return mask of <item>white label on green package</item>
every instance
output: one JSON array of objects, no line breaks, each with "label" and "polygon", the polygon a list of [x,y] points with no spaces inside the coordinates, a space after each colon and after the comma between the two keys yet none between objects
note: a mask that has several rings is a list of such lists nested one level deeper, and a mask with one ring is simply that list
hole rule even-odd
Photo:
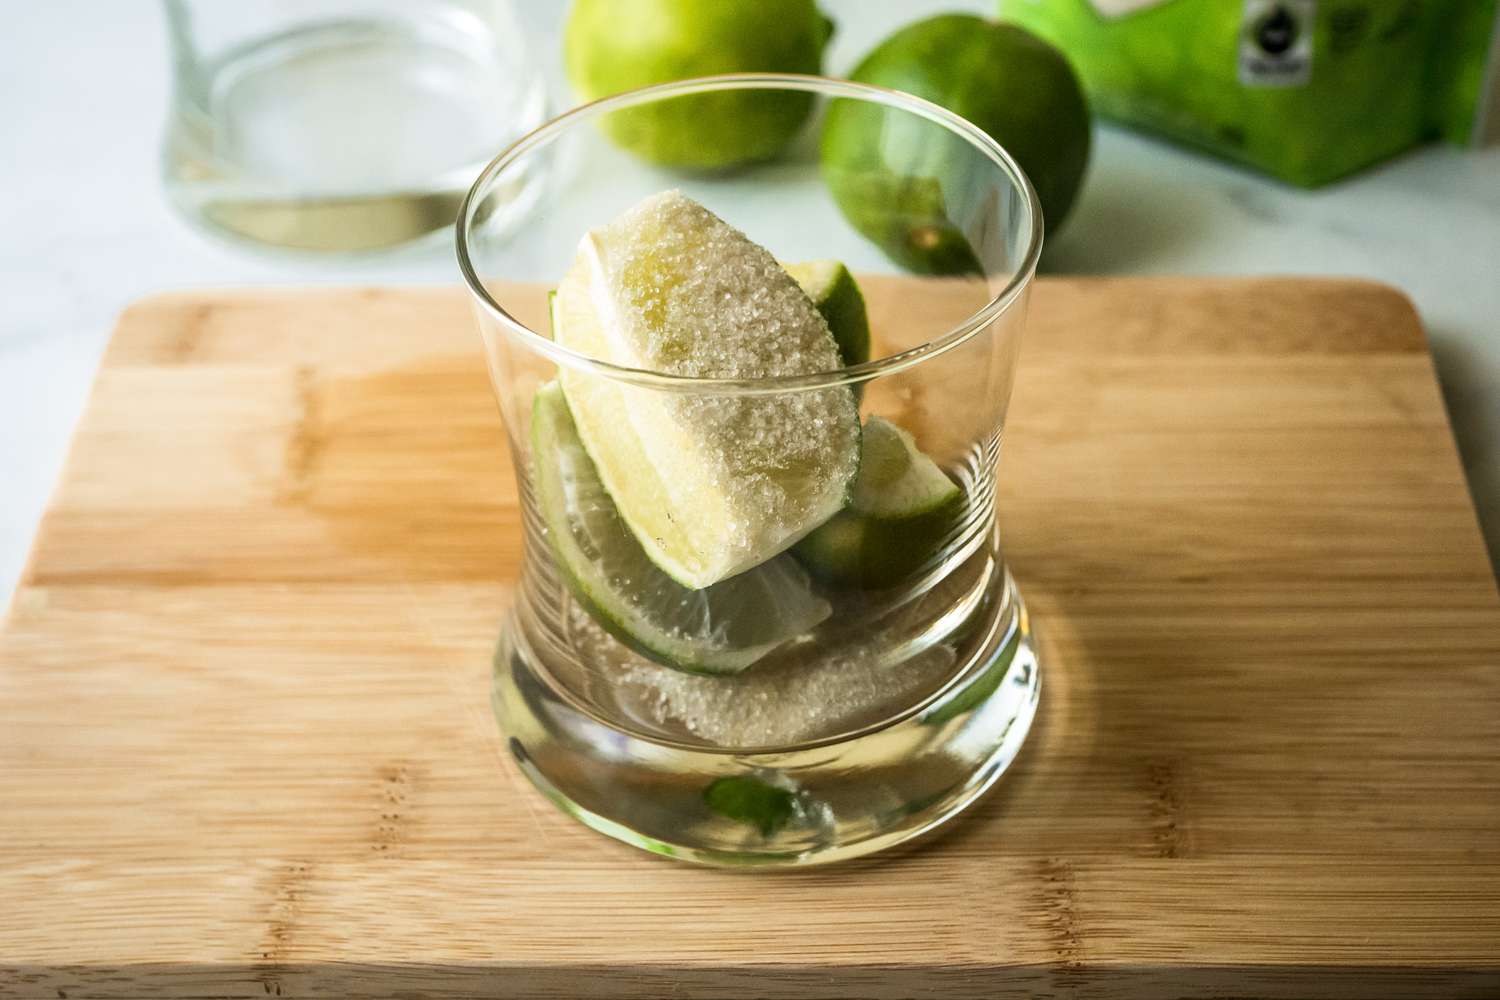
[{"label": "white label on green package", "polygon": [[1304,85],[1310,80],[1316,0],[1245,0],[1239,43],[1239,82],[1248,87],[1291,87]]},{"label": "white label on green package", "polygon": [[1162,5],[1169,0],[1088,0],[1100,16],[1109,19],[1119,18],[1145,9]]}]

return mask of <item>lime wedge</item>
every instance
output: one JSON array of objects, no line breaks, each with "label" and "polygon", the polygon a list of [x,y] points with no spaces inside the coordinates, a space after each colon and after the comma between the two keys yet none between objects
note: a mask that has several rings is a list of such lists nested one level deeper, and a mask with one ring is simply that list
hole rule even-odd
[{"label": "lime wedge", "polygon": [[864,427],[861,465],[849,506],[798,543],[793,552],[814,576],[838,587],[884,588],[896,584],[931,560],[956,526],[964,508],[963,492],[929,457],[920,451],[910,433],[884,418],[871,415]]},{"label": "lime wedge", "polygon": [[865,301],[857,283],[844,264],[833,259],[784,264],[786,270],[810,298],[827,323],[838,346],[841,359],[846,367],[869,361],[871,352],[870,332]]},{"label": "lime wedge", "polygon": [[[698,590],[762,564],[782,552],[844,506],[859,462],[860,429],[856,401],[846,388],[757,395],[680,391],[635,385],[566,365],[560,379],[581,439],[610,498],[652,562],[684,587]],[[650,197],[613,222],[584,236],[578,257],[559,285],[552,315],[555,340],[590,357],[637,369],[695,377],[747,379],[821,372],[840,367],[838,347],[823,317],[769,253],[700,205],[673,191]]]},{"label": "lime wedge", "polygon": [[749,774],[718,778],[704,790],[704,800],[710,810],[728,819],[756,827],[763,836],[770,837],[786,826],[797,814],[799,805],[794,791],[771,784]]},{"label": "lime wedge", "polygon": [[602,484],[580,439],[560,386],[551,381],[538,390],[533,403],[531,430],[536,497],[551,548],[570,590],[602,627],[639,653],[665,665],[690,672],[733,673],[745,669],[784,642],[813,628],[830,615],[830,605],[811,590],[807,573],[788,555],[779,556],[749,571],[698,591],[682,587],[654,565],[624,522]]}]

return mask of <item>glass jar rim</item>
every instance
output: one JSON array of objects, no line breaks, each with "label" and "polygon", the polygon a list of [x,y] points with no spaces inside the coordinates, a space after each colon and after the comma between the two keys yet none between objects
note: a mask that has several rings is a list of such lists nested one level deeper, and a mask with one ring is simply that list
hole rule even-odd
[{"label": "glass jar rim", "polygon": [[[807,74],[743,73],[690,78],[641,88],[580,105],[545,122],[501,152],[484,167],[462,201],[455,230],[458,265],[466,285],[480,307],[496,324],[557,364],[624,383],[658,390],[699,394],[762,395],[845,386],[902,371],[963,344],[1007,310],[1034,276],[1042,244],[1043,220],[1037,193],[1011,154],[983,129],[941,106],[910,94],[872,85]],[[489,292],[472,262],[468,238],[484,195],[505,170],[535,150],[545,147],[571,128],[617,110],[676,96],[738,89],[784,89],[866,101],[908,111],[944,127],[965,140],[999,168],[1026,200],[1029,227],[1020,263],[1004,287],[965,320],[915,347],[863,363],[815,373],[750,378],[698,377],[616,365],[569,348],[517,321]]]}]

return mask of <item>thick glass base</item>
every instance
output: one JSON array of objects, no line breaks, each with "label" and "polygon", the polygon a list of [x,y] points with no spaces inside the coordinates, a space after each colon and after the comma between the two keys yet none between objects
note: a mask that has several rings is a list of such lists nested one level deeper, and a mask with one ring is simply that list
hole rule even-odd
[{"label": "thick glass base", "polygon": [[528,647],[526,629],[517,626],[522,608],[512,613],[497,650],[492,693],[495,712],[520,769],[558,807],[600,832],[654,853],[702,864],[722,866],[797,866],[843,860],[890,847],[934,829],[980,797],[1015,759],[1034,719],[1040,684],[1039,666],[1026,610],[1012,579],[997,562],[998,587],[979,626],[983,637],[938,693],[893,720],[840,736],[786,748],[735,750],[656,738],[608,724],[567,696]]}]

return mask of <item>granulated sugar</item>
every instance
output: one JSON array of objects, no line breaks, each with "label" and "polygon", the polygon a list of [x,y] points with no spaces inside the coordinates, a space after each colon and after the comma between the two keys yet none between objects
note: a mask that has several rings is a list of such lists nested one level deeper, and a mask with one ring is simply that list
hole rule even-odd
[{"label": "granulated sugar", "polygon": [[[626,519],[635,527],[671,519],[671,529],[652,528],[652,538],[666,539],[687,578],[709,583],[758,564],[840,508],[858,466],[860,425],[854,396],[845,388],[753,395],[677,392],[622,386],[591,390],[582,383],[603,377],[566,368],[561,376],[583,436]],[[618,365],[676,375],[748,380],[831,371],[840,367],[837,343],[813,303],[768,251],[698,203],[673,190],[648,198],[584,237],[578,259],[558,287],[559,315],[572,315],[575,307],[598,321],[559,327],[563,343]],[[629,468],[612,466],[610,460],[625,438],[632,454]],[[585,396],[596,400],[598,413],[577,404]],[[631,492],[616,488],[629,479],[639,487]],[[637,497],[651,486],[652,498]]]},{"label": "granulated sugar", "polygon": [[585,613],[574,607],[569,618],[575,650],[597,671],[607,671],[611,676],[603,682],[614,687],[623,708],[642,710],[657,727],[680,728],[708,742],[733,747],[784,745],[829,736],[876,722],[942,682],[952,670],[956,657],[951,647],[939,644],[894,665],[882,661],[891,649],[891,637],[878,629],[837,647],[812,647],[780,656],[780,662],[758,664],[742,674],[724,677],[689,674],[653,663],[622,647]]},{"label": "granulated sugar", "polygon": [[[674,190],[647,198],[589,237],[597,257],[599,275],[591,292],[601,314],[614,320],[614,362],[678,375],[745,379],[824,372],[841,366],[836,343],[815,306],[768,251],[698,203]],[[843,484],[854,472],[858,426],[851,395],[844,389],[748,397],[672,394],[657,401],[674,411],[673,423],[694,430],[715,485],[734,493],[747,511],[772,512],[775,523],[799,524],[826,495],[811,483]],[[725,524],[731,538],[745,525]]]},{"label": "granulated sugar", "polygon": [[636,366],[696,377],[756,378],[827,371],[840,367],[837,347],[817,309],[770,253],[698,203],[673,190],[647,198],[590,236],[608,287],[615,319],[625,336],[623,346]]}]

